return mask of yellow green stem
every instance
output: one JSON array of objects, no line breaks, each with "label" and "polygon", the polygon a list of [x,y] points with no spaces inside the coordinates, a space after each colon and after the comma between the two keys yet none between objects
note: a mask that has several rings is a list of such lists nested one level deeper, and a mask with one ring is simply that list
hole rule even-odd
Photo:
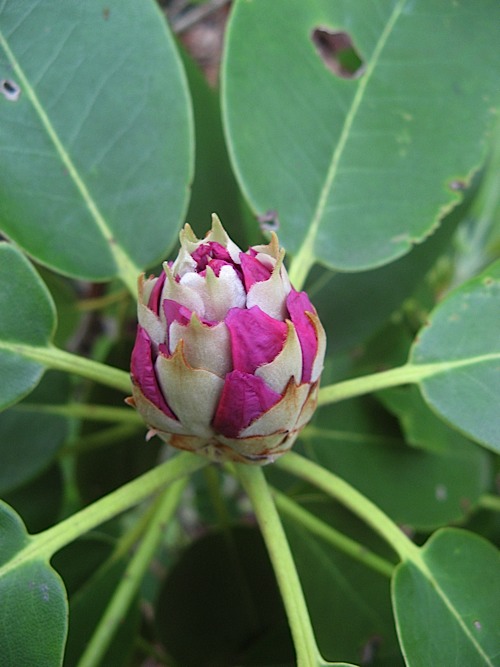
[{"label": "yellow green stem", "polygon": [[239,464],[235,466],[238,476],[250,499],[273,566],[288,618],[296,653],[298,667],[313,667],[324,664],[316,644],[312,625],[301,585],[288,542],[269,488],[261,467]]}]

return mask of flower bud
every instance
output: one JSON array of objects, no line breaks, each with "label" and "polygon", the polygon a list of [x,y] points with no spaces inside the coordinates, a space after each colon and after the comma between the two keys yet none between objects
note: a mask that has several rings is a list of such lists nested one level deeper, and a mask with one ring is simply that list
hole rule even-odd
[{"label": "flower bud", "polygon": [[306,293],[293,290],[283,263],[284,254],[274,233],[269,244],[253,246],[243,253],[229,237],[214,214],[211,230],[203,240],[198,240],[188,224],[180,233],[181,248],[174,262],[164,263],[161,277],[139,278],[138,331],[131,362],[133,397],[129,402],[134,405],[150,428],[148,436],[157,435],[172,446],[202,454],[216,461],[233,461],[262,465],[271,462],[290,449],[298,434],[314,413],[325,350],[325,332]]}]

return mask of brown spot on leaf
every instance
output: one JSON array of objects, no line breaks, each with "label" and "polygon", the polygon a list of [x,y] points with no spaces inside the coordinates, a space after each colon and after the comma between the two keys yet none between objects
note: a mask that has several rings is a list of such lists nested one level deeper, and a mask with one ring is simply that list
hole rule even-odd
[{"label": "brown spot on leaf", "polygon": [[363,72],[364,64],[349,34],[343,31],[334,32],[326,29],[317,27],[312,33],[312,40],[315,47],[325,66],[335,74],[341,78],[350,79],[358,78]]}]

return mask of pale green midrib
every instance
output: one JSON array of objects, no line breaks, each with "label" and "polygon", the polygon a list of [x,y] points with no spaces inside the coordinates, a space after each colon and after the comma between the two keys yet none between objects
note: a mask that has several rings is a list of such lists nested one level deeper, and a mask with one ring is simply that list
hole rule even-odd
[{"label": "pale green midrib", "polygon": [[409,558],[412,562],[422,573],[427,579],[452,615],[459,626],[477,651],[481,658],[485,660],[485,664],[489,667],[494,667],[494,664],[486,653],[473,634],[467,626],[457,610],[427,566],[421,551],[417,551],[419,558]]},{"label": "pale green midrib", "polygon": [[117,265],[120,276],[132,294],[136,294],[136,279],[142,270],[136,266],[134,262],[116,242],[112,232],[83,180],[80,176],[73,162],[61,141],[43,107],[17,59],[11,50],[1,30],[0,31],[0,44],[4,50],[12,66],[13,70],[21,83],[21,87],[30,100],[47,134],[80,194],[103,237],[107,241],[111,253]]},{"label": "pale green midrib", "polygon": [[[314,244],[329,194],[338,171],[341,158],[357,113],[361,105],[367,86],[370,81],[383,49],[391,32],[401,12],[406,0],[399,0],[394,9],[376,45],[371,58],[363,75],[360,80],[350,108],[346,116],[339,139],[333,152],[332,158],[308,231],[299,251],[293,261],[298,265],[305,263],[309,269],[314,261]],[[301,286],[305,277],[300,276],[300,268],[296,270],[298,278],[294,281]]]},{"label": "pale green midrib", "polygon": [[50,343],[44,346],[39,346],[2,341],[0,339],[0,350],[5,350],[42,365],[47,368],[75,374],[111,387],[128,394],[131,390],[131,382],[129,372],[91,359],[67,352],[54,346]]},{"label": "pale green midrib", "polygon": [[481,355],[464,359],[431,363],[427,364],[409,363],[403,366],[373,374],[343,381],[321,388],[318,397],[318,405],[324,405],[335,401],[349,398],[400,385],[418,383],[433,376],[466,367],[490,361],[500,360],[500,352]]}]

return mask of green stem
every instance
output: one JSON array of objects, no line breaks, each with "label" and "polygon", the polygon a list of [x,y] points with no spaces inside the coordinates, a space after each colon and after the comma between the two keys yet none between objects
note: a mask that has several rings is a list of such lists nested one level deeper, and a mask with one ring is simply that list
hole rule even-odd
[{"label": "green stem", "polygon": [[291,283],[296,290],[299,291],[303,288],[309,272],[313,266],[315,261],[312,245],[309,238],[301,247],[296,255],[292,259],[288,273]]},{"label": "green stem", "polygon": [[479,506],[484,509],[486,509],[497,512],[500,512],[500,496],[496,496],[492,494],[488,494],[483,496],[479,499]]},{"label": "green stem", "polygon": [[151,470],[102,498],[56,525],[32,537],[26,547],[17,553],[13,559],[0,568],[0,576],[33,558],[50,559],[53,554],[82,535],[126,510],[144,500],[164,486],[190,474],[208,464],[208,460],[188,452],[184,452]]},{"label": "green stem", "polygon": [[242,464],[237,464],[235,468],[252,504],[258,522],[274,569],[287,614],[297,657],[297,667],[311,667],[324,664],[317,648],[312,625],[300,582],[287,539],[283,528],[270,491],[261,468]]},{"label": "green stem", "polygon": [[6,343],[1,346],[23,357],[37,362],[49,368],[75,374],[111,387],[128,394],[131,392],[131,383],[129,373],[120,369],[83,357],[65,351],[53,346],[41,347],[19,344],[10,344]]},{"label": "green stem", "polygon": [[72,456],[77,456],[95,450],[113,445],[119,442],[123,442],[132,437],[137,435],[140,425],[124,423],[97,431],[78,438],[76,441],[64,446],[59,452],[59,457]]},{"label": "green stem", "polygon": [[112,597],[92,637],[78,663],[78,667],[97,667],[104,656],[138,589],[150,563],[156,552],[164,535],[165,526],[169,522],[177,507],[186,484],[186,479],[180,479],[164,491],[157,504],[154,515],[140,544],[128,565],[119,584]]},{"label": "green stem", "polygon": [[421,561],[418,549],[404,534],[395,523],[372,502],[343,480],[319,465],[293,452],[289,452],[286,456],[279,458],[275,465],[321,489],[330,496],[336,499],[358,516],[391,545],[402,560],[410,560],[416,563]]},{"label": "green stem", "polygon": [[408,363],[403,366],[373,374],[343,381],[321,388],[318,397],[318,405],[325,405],[387,388],[405,384],[418,383],[432,376],[485,361],[498,360],[498,354],[488,354],[470,358],[426,364],[416,364]]},{"label": "green stem", "polygon": [[38,413],[51,414],[71,418],[80,419],[84,419],[88,421],[107,422],[134,425],[140,425],[144,423],[139,414],[134,410],[127,407],[102,406],[100,405],[76,403],[58,404],[46,404],[30,403],[25,401],[12,407],[13,410],[20,410]]},{"label": "green stem", "polygon": [[77,309],[84,312],[90,311],[101,310],[116,303],[119,303],[127,298],[129,294],[127,290],[123,289],[99,297],[82,299],[77,304]]},{"label": "green stem", "polygon": [[312,533],[324,540],[337,549],[345,553],[362,564],[387,577],[391,577],[395,566],[391,563],[372,552],[354,540],[346,536],[318,518],[287,496],[273,489],[273,493],[278,509],[289,516],[295,521],[301,524]]}]

